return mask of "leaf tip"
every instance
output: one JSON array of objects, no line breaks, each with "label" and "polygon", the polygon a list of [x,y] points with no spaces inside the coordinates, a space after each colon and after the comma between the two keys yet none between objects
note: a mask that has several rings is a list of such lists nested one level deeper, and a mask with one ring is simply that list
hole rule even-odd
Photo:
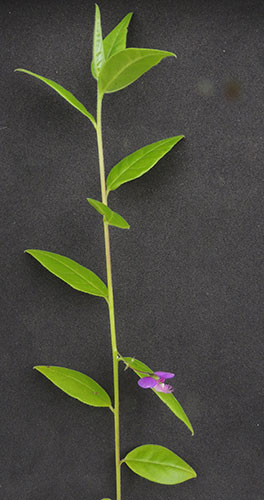
[{"label": "leaf tip", "polygon": [[96,15],[99,15],[100,17],[100,9],[97,3],[95,3],[95,9]]},{"label": "leaf tip", "polygon": [[32,367],[34,368],[32,369],[39,371],[41,371],[42,366],[40,365],[36,365]]},{"label": "leaf tip", "polygon": [[24,250],[24,253],[26,253],[30,255],[32,255],[32,251],[33,252],[35,251],[32,249],[28,249]]},{"label": "leaf tip", "polygon": [[35,365],[34,367],[33,365],[33,369],[39,371],[41,373],[43,373],[43,369],[44,370],[51,368],[51,366],[49,365]]},{"label": "leaf tip", "polygon": [[197,476],[197,474],[194,470],[193,468],[192,471],[193,475],[192,478],[196,478]]}]

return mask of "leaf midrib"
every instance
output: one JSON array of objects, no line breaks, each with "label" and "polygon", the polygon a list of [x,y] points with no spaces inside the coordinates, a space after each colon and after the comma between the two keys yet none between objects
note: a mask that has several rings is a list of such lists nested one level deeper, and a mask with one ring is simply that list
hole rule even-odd
[{"label": "leaf midrib", "polygon": [[[88,117],[94,126],[96,126],[96,124],[95,120],[93,116],[79,100],[70,91],[66,89],[61,85],[56,82],[45,77],[39,78],[41,80],[45,83],[48,81],[48,85],[52,88],[67,101],[74,107],[80,111],[84,116]],[[66,91],[66,95],[65,97],[65,93]],[[58,88],[55,87],[57,86]]]},{"label": "leaf midrib", "polygon": [[[66,265],[63,261],[63,265],[69,269],[76,274],[91,286],[93,287],[102,293],[102,290],[92,283],[85,277],[82,276],[78,271],[74,270],[67,264]],[[54,255],[50,255],[49,253],[48,257],[52,259],[61,264],[62,263],[58,260],[60,259],[55,258]],[[93,271],[91,271],[87,269],[87,271],[91,272]],[[99,280],[100,278],[95,275]],[[79,264],[77,263],[77,265],[81,265]],[[105,297],[106,297],[105,293],[104,296]]]},{"label": "leaf midrib", "polygon": [[[137,163],[146,157],[149,153],[154,151],[160,147],[162,145],[160,144],[158,145],[157,145],[150,151],[149,151],[139,158],[129,165],[117,176],[115,180],[117,180],[126,172],[131,168],[133,168],[135,165]],[[111,184],[108,189],[110,190],[111,188]],[[117,163],[116,167],[118,165]],[[114,183],[115,182],[111,183],[114,184]],[[132,155],[134,154],[133,152]],[[120,161],[119,163],[121,163]]]},{"label": "leaf midrib", "polygon": [[109,52],[110,55],[108,56],[106,60],[111,59],[109,58],[113,55],[111,53],[114,45],[116,42],[116,41],[120,34],[120,32],[123,27],[124,23],[119,27],[119,30],[117,30],[117,34],[112,44],[111,49]]},{"label": "leaf midrib", "polygon": [[[68,375],[64,373],[60,375],[63,376],[65,378],[71,379],[75,381],[81,385],[82,385],[91,392],[93,393],[93,390],[88,387],[87,387],[86,383],[82,382],[78,379],[71,375]],[[101,398],[103,397],[98,396],[98,398],[102,401],[105,401]],[[102,388],[99,385],[100,389]],[[97,395],[95,395],[96,396],[97,398]],[[75,398],[78,399],[80,398]]]},{"label": "leaf midrib", "polygon": [[[108,86],[123,72],[130,66],[136,62],[141,59],[141,60],[147,58],[156,56],[154,55],[156,54],[149,55],[151,54],[140,57],[139,57],[128,64],[122,67],[122,70],[116,73],[114,77],[109,81],[108,81],[107,85],[103,91],[102,89],[102,93],[103,95],[106,91],[107,87]],[[123,49],[126,50],[130,50],[128,49]],[[108,59],[108,60],[109,61],[111,58]],[[149,49],[144,49],[147,50]],[[112,57],[114,57],[113,55]]]},{"label": "leaf midrib", "polygon": [[157,465],[165,467],[170,467],[174,469],[178,469],[187,472],[191,472],[190,470],[182,467],[169,464],[168,465],[166,464],[155,461],[151,461],[136,459],[129,459],[125,462],[129,461],[132,462],[137,462],[149,464],[153,465]]},{"label": "leaf midrib", "polygon": [[[96,122],[93,116],[86,108],[70,91],[66,89],[60,84],[50,79],[37,74],[29,70],[26,70],[22,68],[18,68],[17,71],[33,76],[37,79],[41,81],[52,88],[56,92],[64,99],[81,112],[85,116],[89,118],[95,128],[96,128]],[[66,93],[67,97],[63,94]],[[70,99],[72,96],[73,100]],[[75,99],[76,103],[73,102]]]}]

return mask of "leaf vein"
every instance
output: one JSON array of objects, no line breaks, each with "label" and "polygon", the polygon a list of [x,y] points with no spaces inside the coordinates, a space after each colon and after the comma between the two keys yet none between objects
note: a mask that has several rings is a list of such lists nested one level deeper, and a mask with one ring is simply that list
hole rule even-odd
[{"label": "leaf vein", "polygon": [[[111,80],[108,80],[107,85],[106,83],[105,88],[102,93],[104,93],[106,90],[108,86],[109,89],[109,87],[113,81],[117,79],[127,68],[140,60],[142,60],[148,58],[155,57],[155,54],[150,55],[149,53],[148,55],[142,56],[135,59],[131,62],[131,61],[127,64],[123,66],[122,66],[121,70],[117,72]],[[126,50],[130,50],[128,49],[123,49]],[[109,58],[108,62],[110,60]]]},{"label": "leaf vein", "polygon": [[[70,265],[64,263],[63,261],[63,265],[67,268],[72,272],[78,275],[83,281],[88,283],[91,286],[102,293],[102,290],[96,285],[91,282],[93,281],[89,281],[87,277],[83,277],[79,272],[74,269],[70,267]],[[53,256],[55,255],[49,255],[49,259],[50,258],[61,264],[60,260],[55,257]],[[100,279],[100,278],[95,275],[96,277],[96,278]],[[87,269],[86,269],[87,271],[92,272]],[[81,264],[76,264],[79,265]],[[104,284],[103,281],[102,283]]]},{"label": "leaf vein", "polygon": [[[116,181],[125,173],[131,168],[132,169],[138,168],[134,165],[145,158],[153,152],[157,150],[163,144],[159,144],[154,147],[149,151],[143,154],[140,158],[136,159],[133,163],[130,164],[120,172],[112,182],[109,187],[109,190],[115,181]],[[119,163],[120,163],[123,161],[121,160]],[[135,153],[131,153],[132,155]]]}]

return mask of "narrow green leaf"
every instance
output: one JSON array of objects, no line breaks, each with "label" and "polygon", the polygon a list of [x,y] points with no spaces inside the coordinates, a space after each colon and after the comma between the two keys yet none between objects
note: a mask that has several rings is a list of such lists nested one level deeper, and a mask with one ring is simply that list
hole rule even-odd
[{"label": "narrow green leaf", "polygon": [[95,119],[92,115],[92,114],[88,112],[86,108],[74,97],[72,93],[63,88],[62,86],[55,82],[51,80],[34,73],[28,70],[20,68],[19,68],[14,71],[17,71],[25,73],[35,77],[36,78],[42,81],[52,88],[68,102],[74,107],[79,110],[82,114],[89,118],[93,125],[96,130],[96,123]]},{"label": "narrow green leaf", "polygon": [[93,56],[94,70],[96,77],[98,77],[102,66],[104,64],[105,60],[103,41],[102,35],[101,20],[100,10],[97,4],[95,6],[95,23],[94,27],[93,46]]},{"label": "narrow green leaf", "polygon": [[[133,14],[129,12],[122,20],[106,37],[103,41],[105,60],[109,59],[113,55],[118,52],[126,48],[127,31],[131,18]],[[97,78],[94,67],[94,63],[92,60],[91,68],[92,74],[96,80]]]},{"label": "narrow green leaf", "polygon": [[127,455],[123,461],[127,464],[130,469],[137,474],[149,480],[157,483],[171,485],[178,484],[196,477],[195,471],[183,460],[170,450],[162,446],[149,444],[151,445],[143,445],[136,448],[129,453]]},{"label": "narrow green leaf", "polygon": [[88,201],[93,208],[102,215],[104,216],[104,219],[109,225],[124,229],[129,229],[130,225],[126,222],[124,218],[122,217],[117,213],[113,211],[106,205],[99,201],[89,198],[87,198]]},{"label": "narrow green leaf", "polygon": [[[171,393],[165,394],[167,393],[158,392],[152,389],[151,389],[175,415],[178,418],[186,425],[193,435],[194,433],[193,428],[187,416],[182,407],[173,394]],[[153,372],[148,366],[141,362],[133,358],[129,357],[125,357],[124,360],[131,369],[141,378],[153,373]]]},{"label": "narrow green leaf", "polygon": [[82,292],[106,298],[108,298],[108,291],[106,286],[100,278],[96,274],[74,261],[68,258],[58,254],[46,251],[33,249],[27,249],[25,252],[31,255],[53,274],[75,289]]},{"label": "narrow green leaf", "polygon": [[131,12],[125,16],[117,26],[108,34],[104,40],[105,59],[108,59],[116,53],[126,48],[127,33],[129,24],[133,13]]},{"label": "narrow green leaf", "polygon": [[93,379],[82,373],[71,369],[55,366],[35,366],[34,368],[44,375],[47,378],[55,385],[67,394],[72,397],[88,405],[98,407],[111,407],[111,401],[109,396],[105,390],[96,382]]},{"label": "narrow green leaf", "polygon": [[159,63],[163,58],[172,56],[176,57],[174,53],[153,49],[129,48],[118,52],[108,59],[103,66],[98,79],[98,85],[101,96],[106,93],[110,93],[115,92],[124,88],[131,84],[150,69]]},{"label": "narrow green leaf", "polygon": [[154,373],[146,364],[134,358],[130,357],[124,357],[123,359],[129,368],[136,372],[139,372],[138,375],[141,374],[141,377],[147,376]]},{"label": "narrow green leaf", "polygon": [[158,141],[144,147],[129,155],[123,159],[111,169],[107,179],[107,188],[108,192],[113,191],[123,184],[130,181],[138,178],[147,172],[167,153],[185,136],[182,135],[177,136]]}]

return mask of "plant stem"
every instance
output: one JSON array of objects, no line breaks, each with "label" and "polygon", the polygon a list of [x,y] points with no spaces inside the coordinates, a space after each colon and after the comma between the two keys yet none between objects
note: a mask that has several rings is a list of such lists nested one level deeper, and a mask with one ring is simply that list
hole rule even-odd
[{"label": "plant stem", "polygon": [[[106,267],[107,275],[108,297],[109,319],[110,323],[111,341],[112,348],[113,370],[114,396],[114,416],[115,438],[115,455],[116,477],[116,500],[121,500],[121,478],[120,455],[120,442],[119,419],[119,383],[118,360],[118,352],[116,340],[114,305],[112,278],[111,262],[110,245],[109,228],[108,224],[104,221],[104,235],[105,245]],[[102,103],[102,99],[98,91],[97,98],[97,140],[101,188],[102,202],[107,205],[107,198],[105,178],[104,157],[103,153],[102,130],[101,117]]]}]

